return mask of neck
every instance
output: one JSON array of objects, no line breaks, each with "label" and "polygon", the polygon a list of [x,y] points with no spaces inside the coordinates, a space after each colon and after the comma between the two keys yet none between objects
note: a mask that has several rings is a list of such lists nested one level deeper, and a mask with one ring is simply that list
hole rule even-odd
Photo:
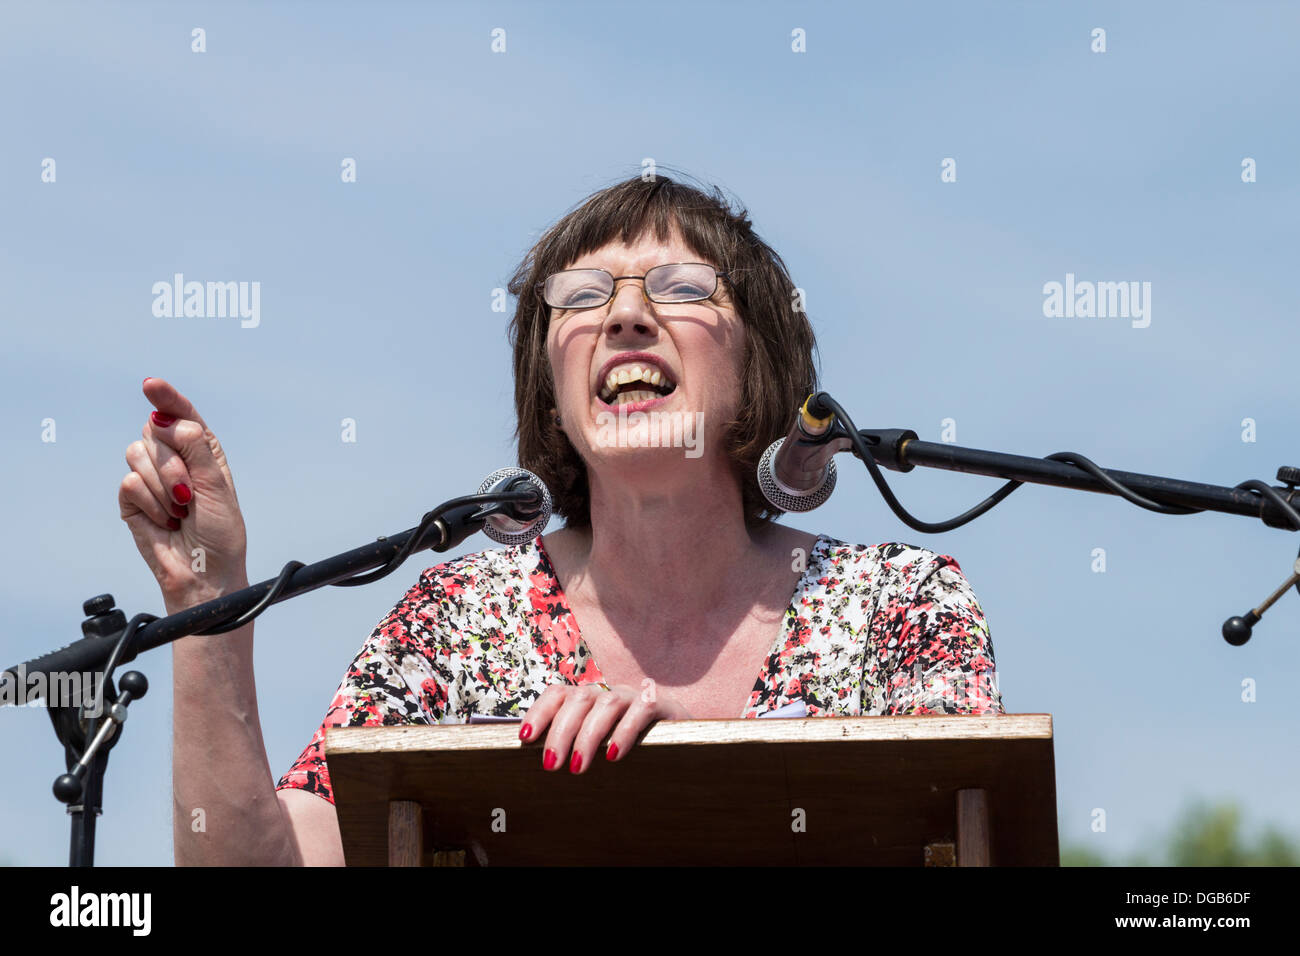
[{"label": "neck", "polygon": [[584,532],[580,576],[594,589],[605,606],[637,614],[662,605],[668,594],[674,607],[687,613],[714,607],[730,581],[745,578],[761,549],[744,522],[741,489],[734,475],[725,465],[690,475],[691,481],[675,485],[656,481],[653,488],[591,475],[591,527]]}]

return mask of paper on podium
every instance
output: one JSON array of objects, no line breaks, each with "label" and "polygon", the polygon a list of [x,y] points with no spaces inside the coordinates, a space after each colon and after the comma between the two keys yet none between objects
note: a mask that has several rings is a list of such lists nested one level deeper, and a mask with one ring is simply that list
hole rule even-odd
[{"label": "paper on podium", "polygon": [[[775,710],[758,715],[758,718],[803,718],[808,716],[806,705],[803,700],[797,700],[789,703]],[[481,724],[501,724],[521,722],[522,718],[518,717],[471,714],[467,722],[472,725]],[[458,723],[459,719],[444,719],[440,724],[451,724]]]}]

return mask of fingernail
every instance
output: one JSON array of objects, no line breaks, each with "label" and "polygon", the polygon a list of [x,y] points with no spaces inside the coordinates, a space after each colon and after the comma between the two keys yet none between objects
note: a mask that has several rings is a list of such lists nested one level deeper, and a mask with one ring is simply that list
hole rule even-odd
[{"label": "fingernail", "polygon": [[173,424],[177,420],[174,416],[165,415],[155,410],[151,415],[153,422],[160,427],[167,427]]},{"label": "fingernail", "polygon": [[606,759],[612,761],[616,759],[618,752],[618,748],[616,743],[611,743],[607,750]]},{"label": "fingernail", "polygon": [[172,493],[179,503],[183,505],[189,502],[192,497],[192,493],[186,484],[182,483],[178,483],[173,486]]},{"label": "fingernail", "polygon": [[546,749],[544,756],[544,762],[543,764],[544,770],[550,770],[554,768],[558,760],[557,754],[552,749]]},{"label": "fingernail", "polygon": [[188,515],[188,507],[174,504],[172,506],[173,514],[178,518],[186,518]]},{"label": "fingernail", "polygon": [[175,518],[168,518],[168,526],[170,530],[179,530],[181,526],[179,520]]},{"label": "fingernail", "polygon": [[532,729],[530,724],[525,723],[521,728],[519,735],[519,740],[528,740],[532,734]]},{"label": "fingernail", "polygon": [[569,768],[571,773],[577,773],[581,769],[582,763],[582,759],[581,754],[575,751],[572,757],[571,763]]},{"label": "fingernail", "polygon": [[145,377],[142,384],[147,384],[147,382],[152,378],[150,377]]}]

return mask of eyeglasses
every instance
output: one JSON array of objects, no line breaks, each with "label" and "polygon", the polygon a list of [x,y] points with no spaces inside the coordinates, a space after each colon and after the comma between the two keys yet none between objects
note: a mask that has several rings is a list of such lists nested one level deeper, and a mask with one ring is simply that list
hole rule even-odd
[{"label": "eyeglasses", "polygon": [[585,309],[603,306],[612,298],[617,280],[624,279],[643,279],[646,296],[653,302],[665,304],[701,301],[711,298],[716,293],[718,277],[728,278],[728,273],[718,271],[711,265],[704,263],[668,263],[651,268],[642,276],[614,276],[604,269],[574,269],[557,272],[537,284],[537,289],[549,307],[565,310]]}]

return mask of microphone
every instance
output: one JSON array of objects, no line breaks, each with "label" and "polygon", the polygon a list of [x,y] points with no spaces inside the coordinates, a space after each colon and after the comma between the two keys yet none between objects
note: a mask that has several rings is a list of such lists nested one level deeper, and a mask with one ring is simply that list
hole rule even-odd
[{"label": "microphone", "polygon": [[500,494],[522,491],[531,491],[535,493],[531,500],[501,502],[477,511],[475,519],[487,517],[482,530],[492,540],[502,545],[511,546],[529,542],[545,528],[551,518],[553,505],[551,496],[545,484],[534,474],[519,467],[507,467],[495,471],[485,479],[476,494]]},{"label": "microphone", "polygon": [[848,449],[853,445],[847,437],[837,436],[834,426],[835,415],[821,400],[823,393],[818,392],[809,396],[799,411],[795,423],[786,438],[776,440],[765,451],[758,465],[757,475],[761,491],[768,502],[776,508],[788,512],[806,512],[817,508],[829,498],[836,484],[837,474],[833,457],[835,453]]}]

